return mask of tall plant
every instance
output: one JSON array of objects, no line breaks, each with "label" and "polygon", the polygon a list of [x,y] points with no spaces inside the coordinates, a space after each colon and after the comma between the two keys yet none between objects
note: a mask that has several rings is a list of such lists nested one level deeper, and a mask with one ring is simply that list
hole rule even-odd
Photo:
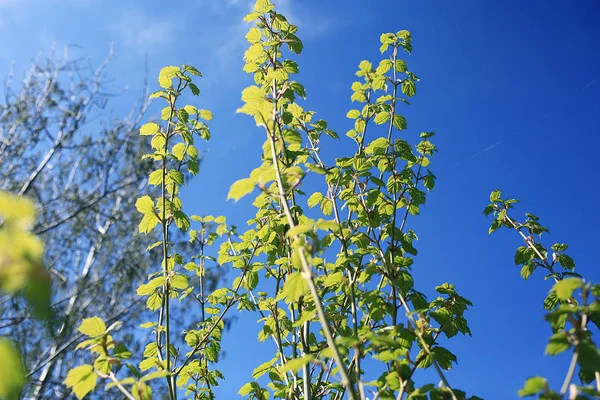
[{"label": "tall plant", "polygon": [[[440,296],[431,302],[415,289],[411,272],[417,236],[408,226],[409,217],[418,214],[435,182],[435,176],[428,168],[436,148],[430,140],[433,132],[423,132],[416,143],[406,132],[406,121],[397,108],[415,94],[418,79],[400,56],[400,52],[412,50],[410,33],[406,31],[382,34],[380,52],[386,56],[374,67],[370,61],[362,61],[356,74],[361,80],[352,84],[352,100],[360,106],[347,113],[354,126],[345,134],[355,142],[356,152],[349,156],[340,155],[328,163],[321,154],[326,135],[337,140],[339,136],[312,112],[303,108],[297,100],[306,96],[303,85],[291,78],[299,72],[298,63],[286,56],[300,54],[304,45],[296,35],[297,29],[269,1],[259,0],[245,21],[255,23],[246,36],[250,46],[244,55],[246,72],[253,74],[255,84],[242,91],[243,106],[237,111],[251,116],[266,134],[261,165],[231,187],[229,197],[237,200],[259,187],[261,191],[254,201],[257,211],[250,228],[231,248],[237,253],[256,246],[264,258],[253,268],[254,278],[246,286],[255,302],[263,328],[259,335],[261,341],[272,338],[276,350],[273,358],[254,369],[253,380],[242,387],[239,394],[258,399],[267,398],[271,392],[276,398],[365,398],[372,395],[380,399],[424,396],[460,398],[465,394],[452,388],[444,372],[452,367],[457,357],[438,343],[441,333],[448,338],[470,332],[463,314],[471,303],[456,292],[453,285],[445,283],[435,288]],[[430,384],[417,388],[413,379],[416,369],[435,368],[441,382],[439,387]],[[303,184],[310,174],[321,180],[316,191]],[[267,373],[269,378],[267,385],[261,384],[259,378]]]},{"label": "tall plant", "polygon": [[[152,336],[139,365],[130,364],[131,352],[111,337],[119,324],[108,326],[98,317],[85,319],[78,330],[89,338],[78,346],[92,351],[92,362],[72,370],[64,381],[80,399],[95,388],[98,378],[109,379],[108,388],[115,387],[127,398],[148,399],[152,393],[149,380],[161,379],[169,399],[176,399],[181,389],[197,400],[215,398],[213,389],[223,375],[212,367],[218,358],[225,314],[233,307],[256,313],[262,326],[258,341],[272,340],[275,345],[273,357],[255,368],[251,379],[238,393],[249,398],[338,399],[466,398],[463,392],[451,387],[445,374],[457,357],[441,345],[442,339],[470,333],[464,314],[471,303],[446,282],[435,288],[440,296],[430,301],[415,289],[411,270],[416,254],[416,233],[408,227],[410,217],[418,215],[437,178],[428,168],[436,151],[431,132],[422,132],[417,139],[406,133],[407,123],[397,108],[415,95],[418,79],[399,54],[412,49],[410,32],[385,33],[380,37],[383,59],[374,67],[370,61],[361,61],[351,99],[359,106],[347,113],[353,127],[346,134],[356,145],[356,152],[327,161],[321,152],[326,136],[337,139],[339,135],[298,102],[307,95],[301,83],[292,79],[300,67],[288,55],[300,55],[303,46],[296,29],[268,0],[259,0],[245,21],[253,23],[246,37],[250,45],[244,56],[244,70],[253,75],[255,84],[243,90],[241,113],[250,115],[265,132],[262,165],[232,185],[228,197],[237,200],[260,188],[253,204],[257,210],[243,234],[225,225],[224,218],[186,216],[178,192],[186,180],[185,172],[198,173],[198,151],[193,138],[209,139],[209,130],[205,123],[212,115],[193,106],[178,106],[184,90],[200,93],[191,78],[201,74],[191,66],[162,68],[159,77],[160,90],[151,96],[167,101],[161,115],[165,126],[152,122],[141,127],[140,134],[150,136],[154,153],[145,155],[159,165],[149,176],[149,184],[158,187],[158,194],[140,197],[135,206],[143,216],[139,229],[144,233],[159,232],[161,239],[151,246],[162,253],[162,265],[137,292],[157,318],[142,325]],[[214,263],[206,248],[220,241],[216,265],[230,264],[238,274],[231,288],[221,287],[207,295],[203,281],[208,263]],[[193,220],[200,223],[200,230],[189,230],[190,240],[197,245],[199,262],[185,260],[172,243],[174,229],[187,233]],[[174,329],[171,313],[176,298],[188,305],[190,321],[181,329]],[[417,370],[434,368],[441,384],[416,385]],[[308,175],[316,181],[317,189],[309,192]],[[125,365],[132,376],[123,375]]]},{"label": "tall plant", "polygon": [[[554,390],[546,378],[536,376],[529,378],[519,392],[519,396],[536,396],[542,399],[563,399],[566,395],[570,399],[600,398],[600,350],[593,339],[589,328],[590,322],[600,329],[600,284],[588,281],[575,271],[576,264],[572,258],[565,253],[569,246],[564,243],[555,243],[549,247],[543,244],[542,233],[549,233],[548,228],[540,224],[539,217],[527,212],[524,221],[520,222],[511,215],[510,211],[519,200],[513,199],[502,199],[500,190],[494,190],[490,196],[490,204],[483,210],[486,216],[492,214],[494,218],[489,229],[490,234],[503,227],[513,230],[522,237],[524,244],[518,247],[514,259],[516,265],[521,266],[521,277],[526,280],[537,270],[546,274],[545,279],[551,279],[554,283],[543,303],[543,308],[548,312],[545,317],[550,324],[553,332],[546,348],[546,354],[554,356],[570,350],[571,359],[560,390]],[[574,383],[574,377],[577,370],[581,386]],[[594,382],[594,386],[587,385]]]}]

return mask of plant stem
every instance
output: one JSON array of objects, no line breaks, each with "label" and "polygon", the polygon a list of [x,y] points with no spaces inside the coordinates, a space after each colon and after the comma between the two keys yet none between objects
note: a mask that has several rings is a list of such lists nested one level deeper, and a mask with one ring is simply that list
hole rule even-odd
[{"label": "plant stem", "polygon": [[[342,383],[348,391],[351,400],[356,400],[356,394],[342,358],[333,338],[328,319],[325,314],[320,297],[312,276],[312,271],[307,258],[304,247],[300,246],[297,250],[302,267],[302,275],[306,281],[314,301],[318,316],[327,342],[339,367],[340,374],[342,377]],[[277,98],[276,81],[274,78],[272,87],[273,89],[274,110],[273,117],[273,130],[271,133],[266,125],[265,127],[271,147],[272,162],[275,171],[277,184],[282,207],[286,216],[291,230],[297,226],[288,206],[280,168],[278,162],[275,139],[275,132],[277,124]],[[299,235],[294,235],[293,240],[297,240]]]},{"label": "plant stem", "polygon": [[566,393],[573,377],[577,363],[578,357],[578,352],[574,350],[573,354],[569,367],[568,371],[562,386],[561,389],[560,394],[564,396]]}]

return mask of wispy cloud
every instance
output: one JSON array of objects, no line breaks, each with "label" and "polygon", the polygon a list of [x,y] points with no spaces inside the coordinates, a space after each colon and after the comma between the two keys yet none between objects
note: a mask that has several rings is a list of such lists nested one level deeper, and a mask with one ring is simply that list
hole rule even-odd
[{"label": "wispy cloud", "polygon": [[582,88],[582,91],[584,91],[588,89],[597,83],[600,82],[600,76],[597,76],[594,78],[589,82]]},{"label": "wispy cloud", "polygon": [[336,27],[336,24],[334,20],[327,18],[321,13],[315,12],[314,7],[304,7],[301,2],[295,2],[291,0],[273,0],[274,4],[276,4],[278,11],[286,17],[290,23],[297,25],[299,29],[299,36],[304,39],[318,38],[326,34]]},{"label": "wispy cloud", "polygon": [[154,48],[171,44],[175,37],[175,24],[169,20],[162,19],[145,13],[139,9],[135,8],[131,8],[122,11],[107,28],[112,34],[117,35],[116,41],[142,52]]},{"label": "wispy cloud", "polygon": [[504,140],[501,140],[491,145],[475,154],[468,158],[467,161],[469,161],[485,153],[486,152],[491,150],[504,142]]}]

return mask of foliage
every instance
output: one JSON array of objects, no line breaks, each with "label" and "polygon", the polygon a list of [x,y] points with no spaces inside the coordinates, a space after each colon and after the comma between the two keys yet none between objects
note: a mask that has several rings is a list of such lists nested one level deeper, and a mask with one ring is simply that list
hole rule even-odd
[{"label": "foliage", "polygon": [[142,308],[130,287],[144,276],[148,259],[143,253],[143,238],[130,229],[138,217],[133,205],[146,178],[149,162],[139,160],[145,143],[134,133],[148,106],[146,99],[132,106],[129,113],[119,118],[110,115],[109,111],[115,96],[105,76],[110,66],[112,51],[103,63],[94,67],[70,48],[64,48],[64,57],[38,55],[19,82],[14,72],[6,78],[0,108],[0,189],[27,196],[35,202],[38,217],[32,224],[31,231],[45,243],[44,266],[53,280],[52,297],[43,304],[50,306],[56,316],[53,330],[48,330],[22,298],[3,295],[0,299],[0,334],[10,336],[19,348],[28,380],[22,396],[35,399],[69,395],[61,383],[69,369],[81,361],[73,349],[80,338],[77,329],[80,319],[99,314],[111,319],[127,315],[125,329],[131,331]]},{"label": "foliage", "polygon": [[[157,78],[161,89],[149,97],[166,102],[160,120],[140,126],[139,134],[149,140],[153,151],[141,157],[154,165],[148,176],[148,193],[136,199],[134,206],[140,214],[138,232],[161,238],[147,248],[159,265],[135,291],[153,317],[139,326],[149,339],[140,358],[119,337],[122,324],[95,316],[84,318],[78,328],[86,362],[70,370],[63,382],[79,400],[87,396],[103,381],[108,397],[123,396],[128,399],[177,398],[182,393],[192,399],[215,399],[215,388],[225,378],[217,368],[227,313],[234,308],[254,315],[261,327],[257,340],[273,342],[273,353],[258,361],[249,381],[239,389],[239,395],[251,399],[467,399],[466,392],[452,387],[446,375],[458,359],[448,348],[452,337],[471,334],[464,314],[472,304],[449,283],[439,283],[435,300],[416,290],[412,272],[418,254],[416,233],[409,227],[412,217],[419,215],[437,179],[429,167],[437,150],[430,131],[412,135],[399,108],[416,94],[418,79],[401,57],[402,51],[412,52],[412,36],[405,30],[380,35],[382,60],[359,62],[351,98],[357,107],[346,113],[351,125],[345,137],[356,146],[353,155],[337,154],[329,161],[323,149],[341,137],[313,112],[300,105],[308,93],[295,78],[300,68],[294,58],[304,50],[296,28],[267,0],[257,0],[253,10],[243,19],[253,25],[248,32],[244,71],[252,75],[255,83],[242,91],[240,113],[249,115],[265,136],[260,165],[230,186],[228,198],[238,201],[254,193],[254,213],[244,231],[228,225],[224,217],[187,215],[180,197],[181,188],[199,172],[198,139],[209,140],[212,112],[181,103],[188,92],[197,96],[200,91],[194,80],[202,74],[190,65],[164,67]],[[515,254],[515,263],[522,266],[521,274],[526,280],[538,269],[546,270],[555,283],[544,303],[553,332],[545,352],[551,355],[572,351],[571,363],[560,392],[553,391],[545,378],[531,377],[518,394],[548,399],[599,397],[600,390],[587,384],[600,381],[600,355],[588,325],[600,322],[600,285],[589,283],[574,271],[575,263],[565,252],[569,246],[557,242],[549,250],[538,241],[547,229],[530,213],[523,224],[512,219],[508,212],[517,200],[503,200],[495,190],[484,213],[494,215],[490,234],[503,226],[518,231],[526,243]],[[209,275],[229,265],[235,276],[231,286],[211,287]],[[186,234],[195,255],[186,255],[176,237]],[[426,369],[439,377],[439,384],[423,384]],[[578,367],[582,386],[571,383]],[[178,309],[188,311],[179,321],[173,316]]]},{"label": "foliage", "polygon": [[[42,264],[43,260],[44,246],[41,240],[30,232],[36,215],[35,206],[31,201],[25,198],[0,191],[0,293],[18,294],[24,297],[33,309],[37,316],[47,319],[51,317],[52,313],[49,307],[50,291],[50,278]],[[25,374],[20,355],[12,342],[0,336],[0,360],[2,360],[2,374],[0,378],[0,398],[16,398],[21,391],[22,386],[25,381]]]},{"label": "foliage", "polygon": [[[564,243],[555,243],[549,248],[541,243],[542,233],[549,233],[548,229],[540,223],[537,216],[526,212],[526,220],[521,223],[511,217],[508,213],[519,200],[514,199],[502,200],[500,190],[494,190],[490,196],[490,204],[483,210],[486,216],[491,214],[495,217],[489,230],[490,234],[503,227],[515,230],[522,238],[525,244],[517,249],[514,259],[516,265],[521,266],[521,276],[526,280],[538,269],[547,274],[544,279],[552,279],[554,284],[543,303],[544,309],[548,311],[545,317],[550,324],[553,332],[546,348],[546,354],[554,356],[568,351],[572,352],[571,360],[565,379],[559,392],[552,390],[546,379],[538,376],[529,378],[519,393],[520,396],[537,396],[541,399],[563,399],[567,394],[569,399],[581,399],[596,398],[600,397],[600,350],[593,339],[589,327],[590,322],[600,329],[600,284],[586,281],[580,274],[574,272],[576,265],[572,258],[565,253],[569,246]],[[572,382],[576,368],[582,385],[577,385]],[[584,386],[596,380],[596,386]]]}]

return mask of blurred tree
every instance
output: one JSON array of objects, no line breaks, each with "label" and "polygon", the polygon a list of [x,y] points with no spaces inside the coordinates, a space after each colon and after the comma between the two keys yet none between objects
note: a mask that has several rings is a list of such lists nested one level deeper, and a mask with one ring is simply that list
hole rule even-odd
[{"label": "blurred tree", "polygon": [[72,59],[66,47],[63,56],[37,57],[20,85],[15,85],[13,71],[4,83],[4,104],[0,104],[0,189],[30,197],[37,205],[38,220],[32,231],[46,242],[44,263],[53,281],[52,307],[56,316],[53,332],[49,332],[42,321],[35,319],[23,299],[7,295],[0,296],[0,333],[15,340],[22,354],[29,381],[22,396],[26,398],[66,398],[68,394],[61,382],[79,355],[71,351],[80,336],[76,329],[81,319],[93,315],[103,315],[108,320],[119,318],[133,324],[137,321],[133,316],[142,310],[135,298],[135,283],[145,274],[148,263],[141,238],[133,233],[138,217],[133,204],[146,183],[149,164],[139,160],[144,152],[137,131],[139,122],[149,106],[146,88],[128,115],[120,120],[107,117],[107,106],[112,95],[106,87],[105,70],[112,57],[112,49],[104,62],[97,68],[92,68],[88,58]]}]

